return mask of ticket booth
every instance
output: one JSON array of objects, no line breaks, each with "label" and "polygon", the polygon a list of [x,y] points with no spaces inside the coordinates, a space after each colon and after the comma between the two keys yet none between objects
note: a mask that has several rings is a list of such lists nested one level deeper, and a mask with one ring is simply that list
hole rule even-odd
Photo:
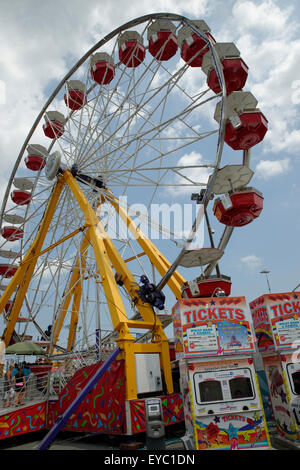
[{"label": "ticket booth", "polygon": [[292,292],[290,293],[266,294],[256,299],[250,303],[250,307],[258,349],[262,357],[269,388],[271,401],[277,430],[281,437],[294,442],[300,443],[299,431],[300,427],[300,421],[296,403],[300,394],[300,292]]},{"label": "ticket booth", "polygon": [[176,357],[179,361],[181,390],[183,401],[187,434],[193,437],[194,449],[199,450],[215,450],[270,449],[270,444],[262,402],[253,360],[254,346],[250,322],[250,315],[244,297],[213,298],[186,299],[179,300],[173,308],[173,317]]}]

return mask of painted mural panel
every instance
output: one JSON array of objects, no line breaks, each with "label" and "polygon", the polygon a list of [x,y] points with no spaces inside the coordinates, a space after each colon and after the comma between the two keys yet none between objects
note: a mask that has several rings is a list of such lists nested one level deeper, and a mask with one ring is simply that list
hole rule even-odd
[{"label": "painted mural panel", "polygon": [[268,438],[263,416],[259,411],[254,412],[209,416],[196,418],[196,429],[198,445],[198,450],[236,450],[265,449],[269,448]]},{"label": "painted mural panel", "polygon": [[46,402],[42,402],[37,404],[17,409],[14,411],[0,416],[0,439],[4,439],[21,435],[41,430],[45,428],[45,424]]},{"label": "painted mural panel", "polygon": [[264,362],[266,375],[268,382],[272,404],[277,430],[281,436],[290,440],[294,441],[298,439],[298,432],[296,424],[289,405],[288,386],[279,356],[275,356],[264,357]]},{"label": "painted mural panel", "polygon": [[[125,384],[124,365],[123,361],[115,361],[105,373],[69,419],[64,429],[71,431],[116,433],[124,433],[126,428],[125,411]],[[100,365],[99,363],[77,371],[61,393],[57,402],[49,405],[48,426],[50,429],[58,418],[69,406],[84,387]]]}]

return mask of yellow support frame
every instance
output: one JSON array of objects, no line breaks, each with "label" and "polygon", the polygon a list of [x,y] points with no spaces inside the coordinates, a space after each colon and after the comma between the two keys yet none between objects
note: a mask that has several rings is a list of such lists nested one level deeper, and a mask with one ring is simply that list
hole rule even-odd
[{"label": "yellow support frame", "polygon": [[[4,342],[8,345],[12,334],[32,276],[53,216],[55,212],[60,195],[65,184],[69,186],[84,215],[86,224],[86,230],[71,278],[67,289],[67,293],[60,308],[60,314],[54,325],[53,343],[56,344],[70,303],[73,297],[71,322],[68,340],[68,350],[73,347],[81,299],[82,290],[80,270],[85,270],[86,261],[85,253],[89,244],[92,246],[114,329],[119,332],[118,344],[122,352],[119,357],[125,361],[126,387],[126,400],[137,399],[135,360],[135,354],[156,353],[160,355],[160,361],[168,393],[173,393],[173,386],[168,341],[160,321],[155,315],[152,307],[147,303],[142,302],[137,292],[139,288],[126,262],[120,254],[104,229],[95,212],[84,195],[75,179],[69,171],[65,170],[63,174],[59,176],[55,185],[37,235],[32,245],[6,289],[0,300],[0,312],[2,312],[13,292],[17,291],[12,310],[4,334]],[[133,233],[143,250],[143,254],[147,255],[160,274],[164,275],[171,265],[154,245],[137,227],[126,213],[124,209],[119,206],[117,200],[112,195],[109,200]],[[141,320],[130,320],[127,316],[113,270],[121,274],[124,287],[125,287],[141,316]],[[153,343],[136,343],[131,333],[130,328],[151,330],[153,335]],[[168,282],[169,286],[177,298],[181,298],[181,286],[186,280],[176,271]]]},{"label": "yellow support frame", "polygon": [[[78,314],[80,306],[81,296],[81,278],[80,271],[83,273],[85,269],[86,262],[86,258],[84,254],[89,244],[89,239],[84,235],[82,243],[81,242],[80,252],[77,258],[70,282],[66,290],[65,289],[66,294],[61,306],[60,306],[58,315],[53,328],[53,344],[55,345],[58,340],[72,297],[73,297],[73,303],[67,349],[71,350],[74,344],[76,328],[78,320]],[[53,346],[50,351],[51,353],[53,350]]]},{"label": "yellow support frame", "polygon": [[16,272],[9,283],[0,300],[0,312],[2,313],[12,294],[18,289],[14,301],[6,327],[3,334],[3,339],[7,347],[10,342],[19,314],[21,308],[32,276],[44,241],[57,205],[60,195],[64,186],[64,181],[59,179],[54,187],[36,237],[24,258],[21,262]]},{"label": "yellow support frame", "polygon": [[[127,265],[112,242],[92,208],[82,192],[78,184],[69,171],[65,170],[63,177],[70,188],[84,215],[87,228],[86,236],[89,240],[94,250],[98,271],[100,275],[114,330],[120,331],[117,342],[122,351],[121,357],[125,362],[126,386],[126,400],[137,399],[135,360],[135,353],[158,353],[165,380],[168,394],[173,392],[173,387],[168,342],[160,320],[155,318],[153,310],[149,304],[141,302],[137,293],[139,287]],[[124,286],[131,297],[140,313],[143,321],[133,320],[128,319],[118,287],[116,283],[111,263],[117,272],[121,273]],[[129,328],[151,329],[155,338],[154,342],[150,344],[135,343],[134,339],[130,332]]]}]

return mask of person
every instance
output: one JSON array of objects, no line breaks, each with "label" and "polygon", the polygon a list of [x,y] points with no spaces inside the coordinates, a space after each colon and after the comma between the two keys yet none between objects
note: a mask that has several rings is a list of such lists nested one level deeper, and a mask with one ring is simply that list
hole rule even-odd
[{"label": "person", "polygon": [[24,374],[21,368],[19,366],[16,374],[14,377],[14,389],[16,393],[16,406],[18,406],[22,405],[22,393],[24,389],[25,385],[25,379]]},{"label": "person", "polygon": [[4,373],[5,357],[6,345],[4,341],[4,340],[3,336],[0,341],[0,377],[3,377]]},{"label": "person", "polygon": [[22,402],[24,402],[27,389],[27,386],[30,374],[31,374],[31,370],[28,364],[24,361],[23,361],[22,365],[22,369],[24,376],[24,387],[22,392],[21,401]]},{"label": "person", "polygon": [[12,406],[14,394],[13,383],[12,371],[15,365],[11,364],[10,364],[5,374],[4,379],[4,390],[3,407],[6,408],[7,404],[7,399],[9,399],[9,402],[8,407]]},{"label": "person", "polygon": [[46,332],[44,332],[47,337],[49,338],[51,337],[52,325],[50,325],[52,324],[48,325],[47,330],[44,331]]},{"label": "person", "polygon": [[11,374],[12,376],[13,379],[14,377],[17,373],[18,369],[18,365],[16,362],[13,366]]}]

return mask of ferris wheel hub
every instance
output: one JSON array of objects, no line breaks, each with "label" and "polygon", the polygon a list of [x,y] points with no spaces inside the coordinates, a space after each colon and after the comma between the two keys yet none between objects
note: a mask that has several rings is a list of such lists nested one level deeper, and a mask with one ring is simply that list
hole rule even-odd
[{"label": "ferris wheel hub", "polygon": [[71,173],[76,180],[93,188],[93,191],[96,191],[100,189],[105,188],[105,186],[101,174],[96,177],[92,177],[88,175],[79,172],[78,166],[79,165],[75,164],[70,168]]}]

